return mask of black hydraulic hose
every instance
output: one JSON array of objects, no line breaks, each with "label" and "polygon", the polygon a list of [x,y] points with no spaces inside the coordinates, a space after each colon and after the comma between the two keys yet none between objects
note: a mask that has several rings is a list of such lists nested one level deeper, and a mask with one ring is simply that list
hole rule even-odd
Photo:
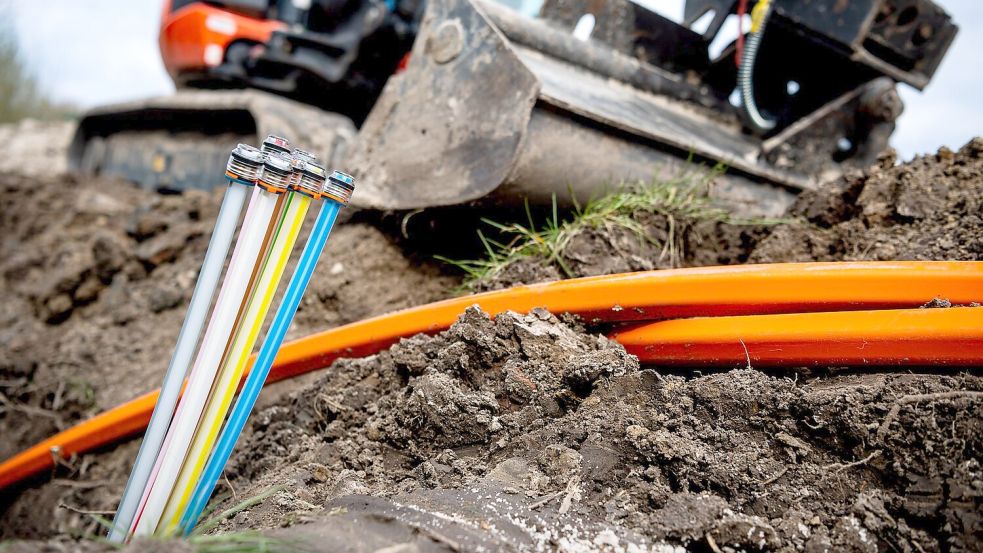
[{"label": "black hydraulic hose", "polygon": [[740,89],[742,110],[749,126],[761,133],[767,132],[775,127],[775,120],[766,118],[759,110],[754,99],[754,84],[753,75],[757,54],[772,7],[772,0],[760,0],[752,11],[752,21],[751,30],[745,44],[738,74],[738,85]]}]

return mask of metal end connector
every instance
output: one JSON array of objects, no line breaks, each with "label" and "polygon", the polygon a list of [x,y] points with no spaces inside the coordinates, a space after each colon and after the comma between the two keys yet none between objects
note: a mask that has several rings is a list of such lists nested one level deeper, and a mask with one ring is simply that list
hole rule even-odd
[{"label": "metal end connector", "polygon": [[299,149],[295,148],[292,152],[292,156],[300,159],[306,162],[317,162],[317,157],[313,154],[304,150]]},{"label": "metal end connector", "polygon": [[346,206],[349,204],[354,188],[355,181],[353,177],[345,173],[338,171],[333,171],[325,182],[322,195]]},{"label": "metal end connector", "polygon": [[306,160],[299,157],[294,157],[292,163],[294,174],[294,180],[291,184],[291,189],[295,190],[316,199],[320,199],[326,176],[325,169],[314,160],[313,156],[307,156]]},{"label": "metal end connector", "polygon": [[291,158],[276,152],[270,152],[265,156],[263,170],[257,184],[261,186],[270,192],[277,193],[285,192],[288,188],[292,179],[292,175]]},{"label": "metal end connector", "polygon": [[265,138],[260,149],[265,154],[277,153],[289,156],[291,153],[289,141],[285,138],[270,134]]},{"label": "metal end connector", "polygon": [[226,176],[230,179],[243,184],[254,185],[259,179],[263,169],[264,155],[259,149],[245,144],[239,144],[231,153],[227,165]]},{"label": "metal end connector", "polygon": [[325,175],[323,166],[317,162],[317,158],[311,153],[298,149],[294,149],[292,158],[289,163],[293,169],[293,178],[290,183],[290,188],[317,200],[321,198],[321,188],[324,184]]}]

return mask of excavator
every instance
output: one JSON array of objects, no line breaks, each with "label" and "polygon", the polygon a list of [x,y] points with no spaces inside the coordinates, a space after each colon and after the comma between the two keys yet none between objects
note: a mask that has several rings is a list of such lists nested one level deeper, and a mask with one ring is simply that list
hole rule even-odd
[{"label": "excavator", "polygon": [[655,178],[677,173],[692,164],[726,167],[711,193],[739,213],[780,215],[800,191],[814,188],[852,168],[866,168],[885,150],[903,106],[896,89],[900,82],[922,90],[930,81],[958,31],[947,12],[930,0],[685,0],[678,22],[628,0],[165,0],[160,25],[160,52],[178,91],[170,96],[95,108],[81,118],[69,150],[70,166],[81,173],[115,175],[153,189],[176,190],[217,186],[230,148],[271,134],[289,136],[332,166],[343,168],[360,180],[353,206],[386,210],[408,210],[447,205],[571,202],[595,196],[625,180]]}]

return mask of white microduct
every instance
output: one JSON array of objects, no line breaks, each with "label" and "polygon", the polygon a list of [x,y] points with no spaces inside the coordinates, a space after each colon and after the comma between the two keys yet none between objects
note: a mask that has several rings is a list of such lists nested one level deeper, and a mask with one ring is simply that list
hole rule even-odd
[{"label": "white microduct", "polygon": [[156,529],[177,477],[187,455],[190,444],[198,425],[240,308],[248,291],[250,277],[260,256],[264,237],[280,196],[256,186],[248,207],[229,267],[187,384],[185,393],[180,402],[134,520],[131,524],[131,534],[138,536],[152,535]]},{"label": "white microduct", "polygon": [[180,394],[182,384],[193,358],[196,346],[203,329],[214,294],[219,282],[228,252],[233,240],[240,213],[247,197],[250,186],[236,182],[231,182],[224,196],[184,322],[181,328],[173,354],[168,366],[156,405],[117,511],[109,537],[111,541],[119,543],[123,541],[130,526],[164,438]]}]

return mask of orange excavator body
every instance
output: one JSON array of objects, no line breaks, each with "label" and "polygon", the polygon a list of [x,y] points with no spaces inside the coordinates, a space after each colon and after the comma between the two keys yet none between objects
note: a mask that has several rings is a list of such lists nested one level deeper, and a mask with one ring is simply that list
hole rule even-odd
[{"label": "orange excavator body", "polygon": [[281,28],[285,25],[282,21],[259,18],[216,7],[202,2],[194,2],[173,10],[172,0],[165,0],[161,19],[159,41],[160,52],[166,69],[175,82],[181,82],[181,75],[200,74],[222,63],[226,51],[231,43],[238,41],[260,44],[267,42],[274,30]]}]

